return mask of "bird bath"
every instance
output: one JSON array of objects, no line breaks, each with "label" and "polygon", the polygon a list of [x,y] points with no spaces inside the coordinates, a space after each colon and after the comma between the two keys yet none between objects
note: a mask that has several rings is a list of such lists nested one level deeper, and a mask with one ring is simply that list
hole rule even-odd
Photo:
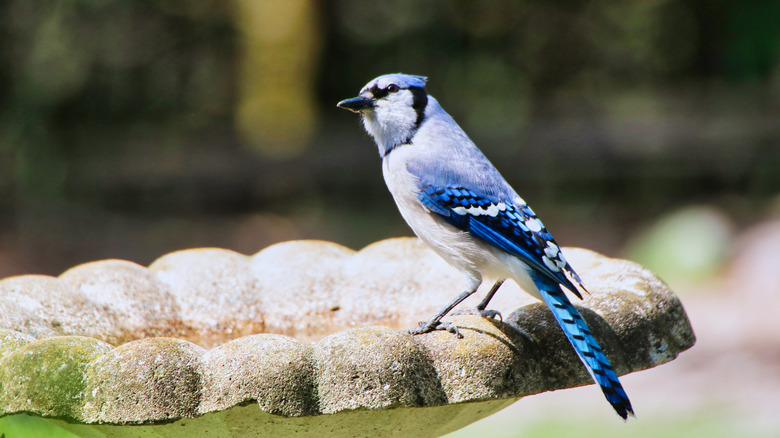
[{"label": "bird bath", "polygon": [[[462,289],[461,276],[414,238],[398,238],[378,242],[358,251],[323,241],[292,241],[271,246],[250,257],[213,247],[168,253],[147,267],[121,260],[104,260],[77,266],[56,277],[29,275],[0,279],[0,416],[33,415],[82,437],[189,436],[261,437],[270,436],[437,436],[459,429],[532,394],[587,384],[590,378],[546,307],[507,282],[490,304],[504,315],[503,322],[470,315],[452,316],[464,339],[443,331],[413,336],[402,331],[429,317]],[[592,294],[575,303],[619,374],[642,370],[670,361],[696,341],[680,301],[657,276],[633,262],[608,258],[585,249],[565,248],[566,256]],[[473,307],[482,297],[473,296],[460,307]]]}]

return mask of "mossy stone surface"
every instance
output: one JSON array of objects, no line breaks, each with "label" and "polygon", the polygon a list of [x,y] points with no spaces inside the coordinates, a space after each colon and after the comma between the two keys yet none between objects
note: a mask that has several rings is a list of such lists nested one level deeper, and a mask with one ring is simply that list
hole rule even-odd
[{"label": "mossy stone surface", "polygon": [[64,417],[75,419],[80,418],[81,406],[84,399],[86,386],[85,377],[87,368],[92,361],[111,350],[111,346],[95,339],[76,336],[64,336],[44,339],[26,344],[0,359],[0,411],[7,413],[28,412],[43,416]]},{"label": "mossy stone surface", "polygon": [[200,414],[223,410],[241,404],[257,401],[263,411],[276,415],[299,416],[319,414],[316,380],[317,365],[314,356],[314,348],[287,336],[271,334],[258,334],[240,338],[226,343],[206,353],[203,369],[203,389],[204,397],[199,409]]},{"label": "mossy stone surface", "polygon": [[124,344],[108,352],[90,363],[85,370],[85,399],[81,419],[86,422],[135,423],[157,422],[196,416],[202,395],[202,357],[206,350],[185,340],[169,338],[150,338]]},{"label": "mossy stone surface", "polygon": [[[454,431],[527,395],[591,383],[589,376],[547,308],[507,281],[490,305],[505,316],[504,321],[472,315],[449,316],[464,337],[441,331],[413,336],[402,330],[428,318],[461,291],[461,276],[414,238],[380,241],[358,252],[328,242],[306,241],[279,243],[251,257],[215,248],[179,251],[162,257],[148,268],[128,262],[112,260],[83,264],[57,277],[23,276],[0,280],[0,415],[28,414],[43,417],[82,437],[129,436],[191,437],[196,436],[432,436]],[[590,294],[575,303],[620,375],[669,362],[696,341],[681,302],[655,274],[632,262],[608,258],[583,249],[565,248],[566,256],[585,282]],[[459,309],[467,309],[483,298],[477,293]]]}]

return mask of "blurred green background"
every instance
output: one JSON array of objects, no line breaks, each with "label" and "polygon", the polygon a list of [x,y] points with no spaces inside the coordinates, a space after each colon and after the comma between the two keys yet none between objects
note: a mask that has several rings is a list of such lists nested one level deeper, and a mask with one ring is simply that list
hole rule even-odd
[{"label": "blurred green background", "polygon": [[767,408],[780,405],[780,341],[769,310],[780,308],[780,8],[777,0],[520,1],[419,1],[86,0],[3,0],[0,4],[0,277],[29,273],[56,275],[81,262],[118,257],[146,265],[170,250],[212,245],[251,254],[277,241],[306,238],[331,240],[357,249],[381,238],[410,234],[385,187],[376,150],[355,115],[335,108],[336,101],[353,96],[375,75],[398,71],[429,76],[428,90],[452,114],[564,245],[587,247],[610,255],[633,258],[659,272],[682,297],[700,342],[673,364],[624,378],[640,419],[625,426],[616,421],[594,387],[528,398],[460,436],[557,436],[591,426],[594,436],[729,436],[748,425],[757,436],[776,436],[780,422]]}]

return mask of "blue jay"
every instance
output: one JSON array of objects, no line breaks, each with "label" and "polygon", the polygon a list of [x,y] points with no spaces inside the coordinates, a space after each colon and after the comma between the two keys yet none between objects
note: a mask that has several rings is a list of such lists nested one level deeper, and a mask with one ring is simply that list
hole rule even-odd
[{"label": "blue jay", "polygon": [[384,179],[403,217],[419,238],[465,276],[468,288],[432,318],[408,332],[416,334],[445,329],[461,336],[453,325],[442,321],[443,317],[461,302],[475,292],[485,279],[494,284],[477,308],[478,313],[487,317],[498,317],[498,312],[486,310],[487,304],[505,279],[511,278],[524,290],[546,303],[592,377],[618,414],[624,419],[633,412],[630,402],[607,358],[581,316],[564,293],[562,286],[581,299],[585,290],[580,279],[565,259],[559,246],[525,201],[515,192],[455,121],[425,89],[427,78],[413,75],[389,74],[372,79],[361,91],[359,96],[339,102],[338,107],[361,114],[365,129],[375,140],[381,157]]}]

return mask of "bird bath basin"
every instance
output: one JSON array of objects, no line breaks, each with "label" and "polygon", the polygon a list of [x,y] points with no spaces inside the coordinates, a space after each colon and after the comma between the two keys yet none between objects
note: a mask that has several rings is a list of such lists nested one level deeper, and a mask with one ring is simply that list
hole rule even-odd
[{"label": "bird bath basin", "polygon": [[[222,249],[192,249],[167,254],[147,267],[120,260],[97,261],[75,267],[56,277],[29,275],[0,279],[0,416],[33,415],[82,437],[191,436],[255,437],[278,436],[438,436],[458,429],[506,407],[523,396],[590,383],[590,378],[546,307],[510,284],[505,284],[490,305],[504,314],[503,322],[469,315],[450,317],[464,336],[462,340],[445,331],[412,336],[402,331],[431,316],[462,289],[461,276],[414,238],[396,238],[378,242],[358,251],[323,241],[291,241],[271,246],[250,257]],[[696,341],[680,301],[654,274],[632,262],[608,258],[584,249],[566,248],[566,256],[592,294],[575,303],[619,374],[646,369],[672,360]],[[460,307],[474,307],[482,297],[474,295]]]}]

